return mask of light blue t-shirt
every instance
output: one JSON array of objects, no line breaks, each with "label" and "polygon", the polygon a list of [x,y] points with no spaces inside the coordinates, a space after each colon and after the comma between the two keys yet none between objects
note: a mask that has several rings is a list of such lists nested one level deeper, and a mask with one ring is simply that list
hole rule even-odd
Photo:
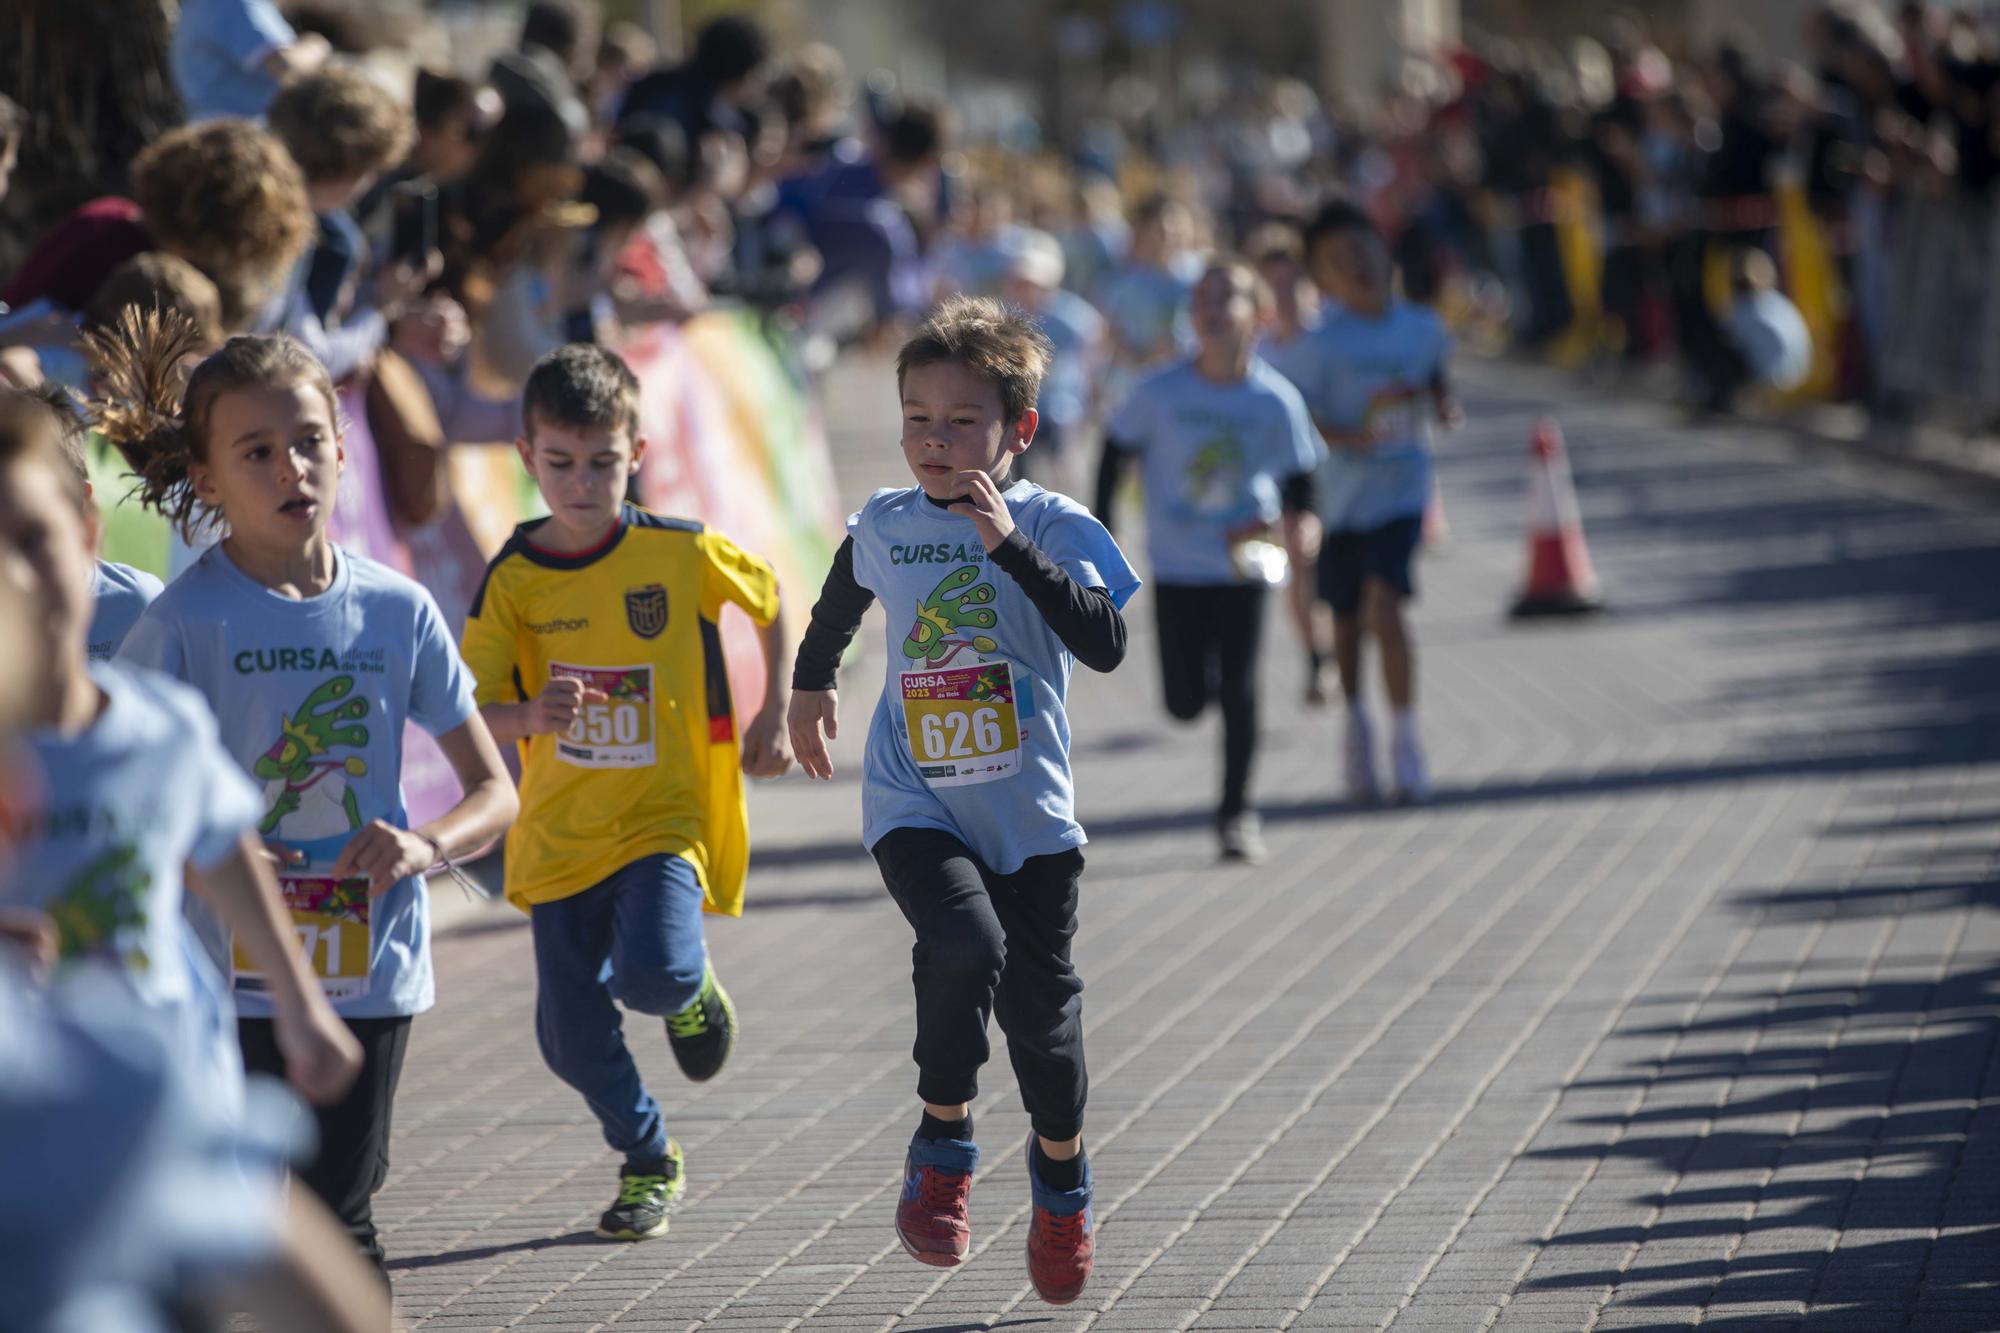
[{"label": "light blue t-shirt", "polygon": [[[271,591],[240,572],[220,544],[210,548],[157,599],[128,636],[120,656],[188,679],[216,708],[223,745],[263,788],[260,836],[306,853],[306,864],[287,873],[324,875],[352,834],[377,818],[404,828],[408,820],[400,780],[406,719],[439,736],[462,726],[475,712],[473,681],[430,594],[417,583],[372,561],[337,549],[334,584],[319,596],[295,601]],[[420,1013],[434,1004],[428,898],[421,876],[400,881],[373,904],[366,994],[333,1000],[335,1009],[348,1017],[385,1017]],[[269,999],[238,982],[238,1007],[247,1017],[269,1016]],[[212,953],[222,941],[208,933]]]},{"label": "light blue t-shirt", "polygon": [[1050,339],[1054,353],[1041,384],[1036,407],[1043,421],[1062,431],[1080,430],[1088,414],[1094,372],[1103,349],[1105,321],[1089,303],[1068,290],[1050,292],[1043,307],[1032,315],[1037,327]]},{"label": "light blue t-shirt", "polygon": [[1356,430],[1372,424],[1381,434],[1381,441],[1365,452],[1330,448],[1318,479],[1321,517],[1327,531],[1368,531],[1402,518],[1421,516],[1429,501],[1432,479],[1429,415],[1431,384],[1448,363],[1451,339],[1440,318],[1426,307],[1397,300],[1379,319],[1346,310],[1326,320],[1312,338],[1319,357],[1301,370],[1307,381],[1299,386],[1314,419],[1331,429]]},{"label": "light blue t-shirt", "polygon": [[994,296],[998,294],[1016,253],[1015,228],[1009,226],[991,238],[979,239],[959,238],[946,243],[936,260],[938,290],[945,295]]},{"label": "light blue t-shirt", "polygon": [[1144,379],[1108,427],[1109,438],[1140,455],[1151,576],[1164,584],[1225,585],[1244,581],[1232,557],[1232,535],[1279,519],[1283,480],[1318,468],[1324,450],[1298,391],[1266,363],[1253,359],[1244,380],[1223,384],[1205,377],[1191,361],[1181,361]]},{"label": "light blue t-shirt", "polygon": [[260,119],[280,85],[261,65],[265,54],[294,44],[297,35],[272,0],[183,0],[170,45],[171,69],[190,122],[226,116]]},{"label": "light blue t-shirt", "polygon": [[43,1333],[159,1333],[186,1325],[166,1317],[162,1304],[253,1276],[275,1258],[284,1224],[284,1160],[298,1144],[293,1126],[310,1123],[297,1099],[273,1080],[260,1080],[245,1104],[218,1102],[206,1072],[185,1060],[170,1016],[144,1000],[121,969],[92,964],[66,970],[48,987],[31,983],[11,958],[0,956],[0,1182],[0,1291],[6,1292],[6,1327]]},{"label": "light blue t-shirt", "polygon": [[[992,567],[972,521],[950,513],[914,488],[878,491],[849,522],[856,581],[881,599],[887,620],[887,682],[869,732],[864,764],[863,837],[869,847],[894,828],[935,828],[960,838],[990,870],[1011,873],[1027,859],[1079,846],[1086,836],[1074,817],[1066,694],[1074,659],[1013,578]],[[1105,528],[1077,502],[1021,480],[1003,492],[1016,528],[1080,585],[1104,588],[1122,608],[1140,585],[1135,573]]]},{"label": "light blue t-shirt", "polygon": [[1094,291],[1100,280],[1122,260],[1130,244],[1130,229],[1120,218],[1081,223],[1062,234],[1059,239],[1065,260],[1064,288],[1085,296]]},{"label": "light blue t-shirt", "polygon": [[1304,393],[1303,386],[1311,381],[1311,369],[1316,362],[1319,354],[1312,338],[1322,322],[1316,317],[1288,341],[1280,341],[1268,335],[1259,339],[1254,353]]},{"label": "light blue t-shirt", "polygon": [[1200,274],[1200,258],[1189,254],[1163,267],[1137,262],[1125,262],[1106,276],[1095,291],[1093,301],[1127,350],[1163,358],[1186,348],[1192,337],[1186,313],[1187,300]]},{"label": "light blue t-shirt", "polygon": [[55,919],[64,960],[102,959],[122,966],[148,1002],[180,1006],[214,989],[196,970],[207,962],[185,947],[184,866],[209,869],[227,859],[262,814],[258,793],[222,746],[211,710],[195,691],[165,676],[121,663],[97,663],[90,670],[106,701],[97,719],[81,733],[66,737],[47,730],[29,733],[29,747],[49,794],[27,837],[23,859],[0,886],[0,902],[40,908]]},{"label": "light blue t-shirt", "polygon": [[163,591],[163,583],[152,574],[118,563],[99,560],[96,566],[93,588],[94,608],[88,639],[88,655],[91,661],[107,661],[115,656],[126,635],[147,607]]}]

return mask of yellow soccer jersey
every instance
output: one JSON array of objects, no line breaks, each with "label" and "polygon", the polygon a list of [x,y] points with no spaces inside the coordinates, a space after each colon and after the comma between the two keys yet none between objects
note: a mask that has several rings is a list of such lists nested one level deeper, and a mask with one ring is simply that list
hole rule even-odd
[{"label": "yellow soccer jersey", "polygon": [[710,912],[739,915],[747,863],[747,827],[738,738],[717,622],[725,602],[735,602],[759,625],[769,625],[779,610],[776,578],[768,563],[694,521],[662,517],[628,505],[622,523],[598,550],[560,555],[533,544],[539,521],[521,525],[489,566],[463,631],[463,655],[475,676],[479,704],[529,701],[555,675],[581,678],[607,698],[587,706],[568,733],[534,736],[522,743],[521,811],[506,841],[506,896],[520,909],[583,892],[634,861],[656,853],[683,854],[696,866]]}]

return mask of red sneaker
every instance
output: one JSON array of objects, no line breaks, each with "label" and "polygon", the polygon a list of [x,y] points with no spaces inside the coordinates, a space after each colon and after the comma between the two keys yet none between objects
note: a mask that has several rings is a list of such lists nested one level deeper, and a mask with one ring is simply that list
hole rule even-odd
[{"label": "red sneaker", "polygon": [[1073,1191],[1055,1191],[1045,1186],[1034,1168],[1039,1146],[1031,1141],[1028,1152],[1033,1212],[1027,1239],[1027,1265],[1033,1285],[1044,1303],[1060,1305],[1076,1301],[1086,1284],[1094,1263],[1094,1219],[1092,1209],[1092,1179],[1088,1160],[1084,1163],[1081,1185]]},{"label": "red sneaker", "polygon": [[896,1215],[896,1232],[906,1252],[923,1264],[952,1268],[962,1263],[969,1252],[970,1230],[968,1203],[972,1174],[978,1162],[978,1149],[971,1141],[918,1139],[913,1139],[906,1160],[905,1177]]}]

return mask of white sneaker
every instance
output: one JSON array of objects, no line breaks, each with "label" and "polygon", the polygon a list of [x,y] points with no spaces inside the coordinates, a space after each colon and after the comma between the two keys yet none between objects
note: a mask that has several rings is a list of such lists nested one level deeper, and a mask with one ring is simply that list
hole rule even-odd
[{"label": "white sneaker", "polygon": [[1399,803],[1412,804],[1428,801],[1432,793],[1424,753],[1415,726],[1397,727],[1392,743],[1392,756],[1396,787],[1395,798]]},{"label": "white sneaker", "polygon": [[1253,865],[1262,863],[1265,858],[1265,847],[1261,834],[1261,820],[1255,812],[1247,812],[1221,820],[1218,827],[1221,859]]},{"label": "white sneaker", "polygon": [[1371,803],[1379,800],[1380,792],[1375,771],[1371,727],[1366,713],[1358,708],[1350,708],[1347,717],[1345,736],[1345,781],[1349,799],[1357,803]]}]

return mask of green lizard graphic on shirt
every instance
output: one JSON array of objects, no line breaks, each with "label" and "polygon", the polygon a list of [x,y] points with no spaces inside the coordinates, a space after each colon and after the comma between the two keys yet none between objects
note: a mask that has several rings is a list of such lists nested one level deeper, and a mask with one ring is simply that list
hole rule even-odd
[{"label": "green lizard graphic on shirt", "polygon": [[[147,921],[144,903],[152,883],[150,874],[138,865],[138,849],[128,845],[109,849],[78,872],[63,895],[47,908],[58,930],[60,957],[109,951],[121,933],[143,929]],[[122,962],[133,971],[145,971],[151,962],[144,948],[135,944],[123,953]]]},{"label": "green lizard graphic on shirt", "polygon": [[935,667],[947,664],[967,646],[979,653],[993,653],[998,642],[986,634],[973,634],[969,639],[953,637],[955,633],[967,630],[990,630],[998,626],[998,613],[986,605],[997,595],[992,584],[979,581],[981,570],[977,565],[965,565],[946,575],[918,606],[916,618],[902,647],[907,658]]},{"label": "green lizard graphic on shirt", "polygon": [[1196,512],[1209,513],[1229,509],[1237,502],[1241,486],[1242,450],[1239,442],[1231,435],[1220,434],[1211,438],[1196,452],[1185,473],[1184,498],[1188,506]]},{"label": "green lizard graphic on shirt", "polygon": [[346,675],[330,678],[310,692],[293,715],[281,718],[281,738],[253,764],[253,775],[264,781],[268,810],[258,829],[263,835],[305,840],[342,835],[363,827],[358,800],[346,779],[367,774],[367,762],[357,754],[339,758],[328,753],[335,747],[363,748],[370,742],[369,730],[358,722],[370,710],[366,698],[350,698],[355,678]]}]

